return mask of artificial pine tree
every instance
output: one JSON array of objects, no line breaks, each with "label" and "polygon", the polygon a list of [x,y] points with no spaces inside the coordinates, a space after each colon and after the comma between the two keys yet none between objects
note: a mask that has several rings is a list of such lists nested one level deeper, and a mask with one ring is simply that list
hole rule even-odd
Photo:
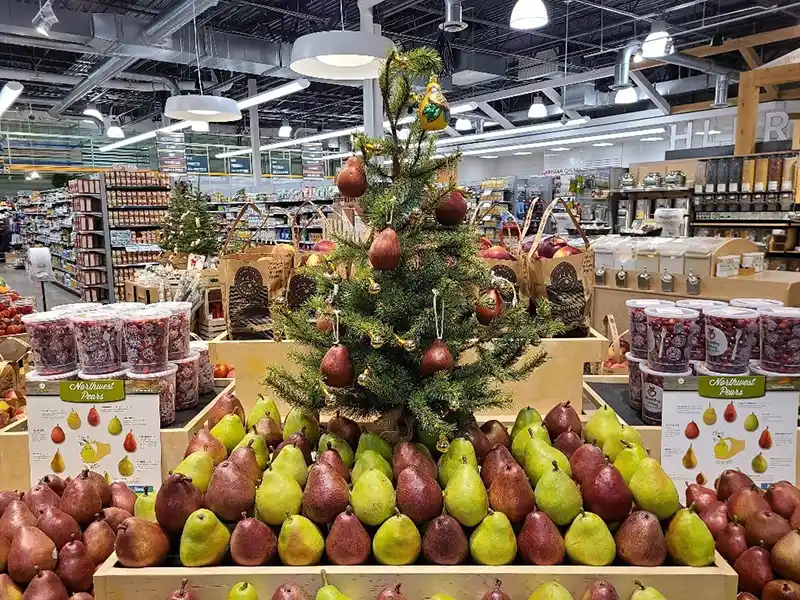
[{"label": "artificial pine tree", "polygon": [[160,245],[166,252],[192,253],[208,256],[214,255],[219,251],[221,238],[219,226],[208,210],[208,195],[202,193],[199,188],[195,188],[186,182],[177,182],[173,188],[169,203],[168,211],[162,229]]},{"label": "artificial pine tree", "polygon": [[[338,412],[357,419],[379,416],[385,429],[406,440],[416,433],[439,438],[453,435],[471,423],[475,412],[504,406],[510,401],[496,384],[525,377],[546,359],[542,351],[530,359],[520,360],[528,348],[539,344],[540,338],[560,331],[560,325],[551,319],[547,305],[542,303],[534,318],[520,305],[500,299],[513,287],[504,280],[498,280],[477,256],[478,238],[473,226],[464,223],[465,205],[453,225],[452,208],[459,205],[455,181],[436,187],[436,174],[442,170],[453,171],[461,156],[435,157],[434,139],[416,119],[406,140],[398,138],[398,121],[416,108],[428,129],[434,121],[447,122],[447,104],[437,87],[430,85],[425,99],[412,91],[412,80],[439,72],[441,65],[438,53],[426,47],[404,52],[391,51],[379,78],[390,134],[386,137],[356,136],[355,145],[364,159],[351,158],[338,177],[339,184],[363,193],[357,201],[367,224],[374,230],[365,243],[342,238],[335,239],[337,246],[322,265],[300,270],[316,280],[317,290],[300,311],[289,311],[284,304],[273,307],[276,330],[308,348],[292,356],[304,369],[296,376],[281,368],[270,367],[265,380],[289,404],[314,411]],[[366,193],[355,169],[365,169]],[[339,277],[343,265],[350,265],[351,278]],[[468,351],[474,359],[463,360]]]}]

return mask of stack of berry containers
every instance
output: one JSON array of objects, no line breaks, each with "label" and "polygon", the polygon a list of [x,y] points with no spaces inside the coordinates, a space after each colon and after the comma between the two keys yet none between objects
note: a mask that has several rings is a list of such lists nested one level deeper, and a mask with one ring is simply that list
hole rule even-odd
[{"label": "stack of berry containers", "polygon": [[31,347],[34,366],[38,375],[44,376],[58,375],[77,370],[77,356],[73,324],[68,313],[43,312],[23,316],[22,321],[25,325]]},{"label": "stack of berry containers", "polygon": [[178,368],[175,364],[168,364],[166,369],[157,373],[149,373],[145,374],[128,371],[127,378],[136,381],[153,381],[158,382],[159,396],[159,403],[161,426],[166,427],[174,424],[176,417],[175,396],[176,398],[176,375]]},{"label": "stack of berry containers", "polygon": [[712,372],[730,374],[747,374],[749,370],[749,364],[754,348],[758,345],[759,313],[753,310],[733,306],[705,309],[706,355],[705,367]]},{"label": "stack of berry containers", "polygon": [[642,376],[640,367],[646,363],[646,359],[633,356],[632,352],[626,352],[625,357],[628,362],[629,406],[641,416],[642,408]]},{"label": "stack of berry containers", "polygon": [[[120,318],[124,318],[124,314],[134,314],[148,307],[144,303],[136,302],[122,302],[120,303],[115,303],[110,307],[120,315]],[[122,358],[123,362],[127,362],[127,348],[125,342],[122,345]]]},{"label": "stack of berry containers", "polygon": [[630,352],[635,358],[647,359],[647,319],[644,311],[649,307],[662,306],[674,306],[673,302],[665,300],[651,299],[632,299],[625,302],[628,308],[629,318]]},{"label": "stack of berry containers", "polygon": [[94,302],[83,302],[79,303],[75,303],[60,305],[51,308],[49,312],[55,313],[70,312],[87,312],[93,310],[104,308],[104,305]]},{"label": "stack of berry containers", "polygon": [[645,309],[647,324],[647,365],[650,369],[667,374],[683,374],[690,372],[689,363],[693,336],[697,326],[696,322],[699,317],[699,311],[692,309],[674,306],[652,306]]},{"label": "stack of berry containers", "polygon": [[189,356],[190,350],[190,325],[192,304],[189,302],[163,302],[157,304],[158,307],[168,310],[171,313],[169,325],[169,360],[185,358]]},{"label": "stack of berry containers", "polygon": [[[745,308],[758,311],[761,308],[772,308],[784,306],[784,303],[778,300],[759,298],[735,298],[730,301],[730,305],[741,308]],[[761,342],[759,338],[752,351],[751,356],[751,360],[758,360],[760,357]]]},{"label": "stack of berry containers", "polygon": [[154,306],[136,312],[123,314],[123,322],[124,340],[126,347],[126,354],[130,372],[138,374],[158,373],[167,369],[168,359],[169,326],[171,314],[168,310],[159,309]]},{"label": "stack of berry containers", "polygon": [[693,309],[699,311],[699,316],[695,322],[691,340],[690,355],[690,361],[705,361],[706,355],[706,343],[704,310],[714,308],[727,307],[727,303],[721,301],[698,299],[684,299],[676,302],[676,306],[680,307]]},{"label": "stack of berry containers", "polygon": [[122,360],[122,322],[118,313],[112,310],[94,310],[89,312],[79,313],[68,313],[73,324],[80,369],[79,376],[82,380],[86,376],[105,375],[107,379],[114,379],[113,374],[119,374],[123,371]]},{"label": "stack of berry containers", "polygon": [[191,351],[188,357],[175,360],[171,362],[177,366],[176,379],[175,406],[177,411],[185,410],[197,406],[199,401],[198,388],[198,368],[199,354]]},{"label": "stack of berry containers", "polygon": [[211,364],[208,343],[201,340],[193,340],[190,344],[190,348],[192,352],[197,352],[198,356],[198,395],[213,393],[215,389],[213,367]]},{"label": "stack of berry containers", "polygon": [[758,309],[761,337],[761,353],[760,364],[756,363],[756,367],[771,374],[792,375],[800,375],[800,308],[784,307],[764,307]]}]

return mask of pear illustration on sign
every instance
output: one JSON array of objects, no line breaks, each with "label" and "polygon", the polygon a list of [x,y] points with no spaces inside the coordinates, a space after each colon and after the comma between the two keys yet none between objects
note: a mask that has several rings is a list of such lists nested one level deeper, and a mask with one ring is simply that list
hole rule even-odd
[{"label": "pear illustration on sign", "polygon": [[82,448],[80,454],[82,461],[87,464],[95,464],[111,453],[111,445],[106,443],[93,440],[84,439]]}]

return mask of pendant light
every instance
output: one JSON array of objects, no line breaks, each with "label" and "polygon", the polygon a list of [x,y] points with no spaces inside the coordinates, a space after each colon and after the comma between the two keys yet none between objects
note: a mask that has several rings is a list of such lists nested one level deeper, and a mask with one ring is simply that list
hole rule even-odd
[{"label": "pendant light", "polygon": [[15,81],[8,81],[0,90],[0,116],[11,107],[23,91],[23,85]]},{"label": "pendant light", "polygon": [[529,109],[528,113],[528,117],[532,119],[539,119],[547,117],[547,109],[543,102],[543,100],[540,96],[536,96],[533,101]]},{"label": "pendant light", "polygon": [[290,138],[292,133],[292,128],[288,121],[289,120],[284,120],[281,126],[278,131],[278,138]]},{"label": "pendant light", "polygon": [[205,121],[193,121],[191,127],[191,131],[195,133],[208,133],[210,129],[209,123]]},{"label": "pendant light", "polygon": [[645,58],[658,58],[674,52],[673,41],[667,30],[667,26],[665,20],[657,20],[652,23],[650,32],[642,45],[642,56]]},{"label": "pendant light", "polygon": [[629,86],[631,87],[622,88],[617,91],[614,99],[614,103],[618,105],[631,104],[638,102],[638,94],[636,88]]},{"label": "pendant light", "polygon": [[[101,112],[97,108],[96,104],[93,102],[88,102],[82,114],[88,116],[101,120],[103,120],[103,116]],[[94,123],[90,119],[83,122]]]},{"label": "pendant light", "polygon": [[512,29],[526,30],[535,29],[542,27],[548,23],[549,19],[546,7],[542,0],[517,0],[512,11],[509,24]]},{"label": "pendant light", "polygon": [[473,129],[472,122],[465,118],[457,118],[455,125],[455,129],[458,131],[469,131]]},{"label": "pendant light", "polygon": [[106,136],[111,139],[125,139],[125,134],[119,124],[117,117],[111,117],[110,124],[106,131]]}]

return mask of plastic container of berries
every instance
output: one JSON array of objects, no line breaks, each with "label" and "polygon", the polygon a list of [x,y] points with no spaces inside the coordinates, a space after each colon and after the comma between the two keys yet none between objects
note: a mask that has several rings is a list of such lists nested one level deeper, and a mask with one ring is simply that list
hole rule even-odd
[{"label": "plastic container of berries", "polygon": [[685,299],[676,301],[676,306],[693,309],[699,311],[699,316],[695,323],[693,334],[691,339],[690,356],[690,361],[705,361],[706,357],[705,319],[704,314],[704,309],[719,308],[728,306],[726,302],[712,300],[698,299]]},{"label": "plastic container of berries", "polygon": [[175,404],[176,396],[176,375],[178,368],[175,364],[168,363],[165,369],[159,372],[147,373],[136,373],[129,370],[126,377],[131,380],[148,381],[158,382],[159,400],[160,423],[162,427],[170,426],[176,421],[176,408]]},{"label": "plastic container of berries", "polygon": [[[785,306],[782,301],[762,298],[735,298],[730,301],[730,305],[733,306],[755,310],[762,308],[772,308]],[[751,359],[756,360],[760,359],[761,343],[759,338],[751,354]]]},{"label": "plastic container of berries", "polygon": [[34,369],[25,374],[26,382],[35,384],[38,383],[43,383],[55,381],[72,380],[78,379],[79,370],[75,370],[63,373],[52,375],[43,375]]},{"label": "plastic container of berries", "polygon": [[648,425],[661,425],[662,421],[663,403],[663,394],[665,385],[665,381],[674,381],[681,382],[683,378],[688,377],[692,375],[692,371],[688,369],[686,371],[677,373],[668,373],[660,372],[651,368],[644,364],[639,365],[642,376],[642,421]]},{"label": "plastic container of berries", "polygon": [[77,370],[77,355],[73,324],[69,314],[46,312],[24,315],[21,322],[25,325],[31,347],[33,363],[37,372],[41,375],[55,375]]},{"label": "plastic container of berries", "polygon": [[122,351],[123,342],[122,333],[122,319],[116,311],[104,309],[81,313],[70,313],[69,315],[73,323],[79,363],[81,373],[88,375],[107,374],[121,371],[123,362]]},{"label": "plastic container of berries", "polygon": [[198,386],[198,372],[199,354],[191,351],[188,357],[171,361],[177,366],[176,381],[175,407],[177,411],[185,410],[197,406],[199,401]]},{"label": "plastic container of berries", "polygon": [[639,414],[641,414],[642,406],[642,377],[640,369],[640,365],[646,363],[646,359],[638,358],[632,355],[629,351],[625,356],[628,363],[629,401],[630,407]]},{"label": "plastic container of berries", "polygon": [[198,394],[202,395],[214,392],[215,388],[213,369],[210,359],[209,347],[207,342],[200,340],[194,340],[190,342],[190,351],[198,353]]},{"label": "plastic container of berries", "polygon": [[647,358],[647,327],[645,309],[649,307],[662,306],[674,306],[674,302],[666,300],[643,298],[645,299],[632,299],[625,302],[628,308],[630,340],[631,340],[630,351],[633,356],[639,358]]},{"label": "plastic container of berries", "polygon": [[[122,317],[126,314],[131,314],[136,313],[146,308],[146,304],[138,302],[123,302],[119,303],[115,303],[109,307],[116,311]],[[122,345],[122,357],[123,361],[127,361],[127,349],[124,343]]]},{"label": "plastic container of berries", "polygon": [[167,310],[153,306],[131,313],[122,314],[124,339],[127,360],[131,372],[141,374],[156,373],[166,370],[168,361],[168,342],[169,322],[171,313]]},{"label": "plastic container of berries", "polygon": [[35,298],[26,297],[24,298],[20,298],[11,302],[11,308],[14,308],[17,314],[21,315],[25,315],[32,314],[35,310],[36,306],[36,302]]},{"label": "plastic container of berries", "polygon": [[52,307],[49,312],[57,313],[64,312],[74,312],[72,311],[85,312],[104,308],[104,305],[96,302],[82,302],[78,303],[73,303]]},{"label": "plastic container of berries", "polygon": [[730,374],[747,374],[749,362],[753,356],[753,350],[758,344],[759,337],[758,312],[750,309],[729,306],[725,307],[705,310],[706,354],[706,367],[712,371]]},{"label": "plastic container of berries", "polygon": [[647,365],[655,371],[671,373],[680,373],[688,371],[691,348],[691,339],[696,329],[696,322],[700,313],[696,310],[674,306],[652,306],[645,309],[647,324]]},{"label": "plastic container of berries", "polygon": [[800,374],[800,308],[784,307],[765,307],[758,309],[760,326],[761,342],[760,366],[765,370],[783,374]]},{"label": "plastic container of berries", "polygon": [[118,371],[109,373],[95,374],[88,373],[79,370],[77,374],[78,378],[82,380],[92,381],[93,380],[123,380],[127,379],[128,368],[124,365],[122,369]]},{"label": "plastic container of berries", "polygon": [[192,304],[189,302],[163,302],[157,304],[158,307],[168,309],[171,314],[169,328],[169,360],[180,359],[188,357],[190,350],[190,336],[191,314]]}]

